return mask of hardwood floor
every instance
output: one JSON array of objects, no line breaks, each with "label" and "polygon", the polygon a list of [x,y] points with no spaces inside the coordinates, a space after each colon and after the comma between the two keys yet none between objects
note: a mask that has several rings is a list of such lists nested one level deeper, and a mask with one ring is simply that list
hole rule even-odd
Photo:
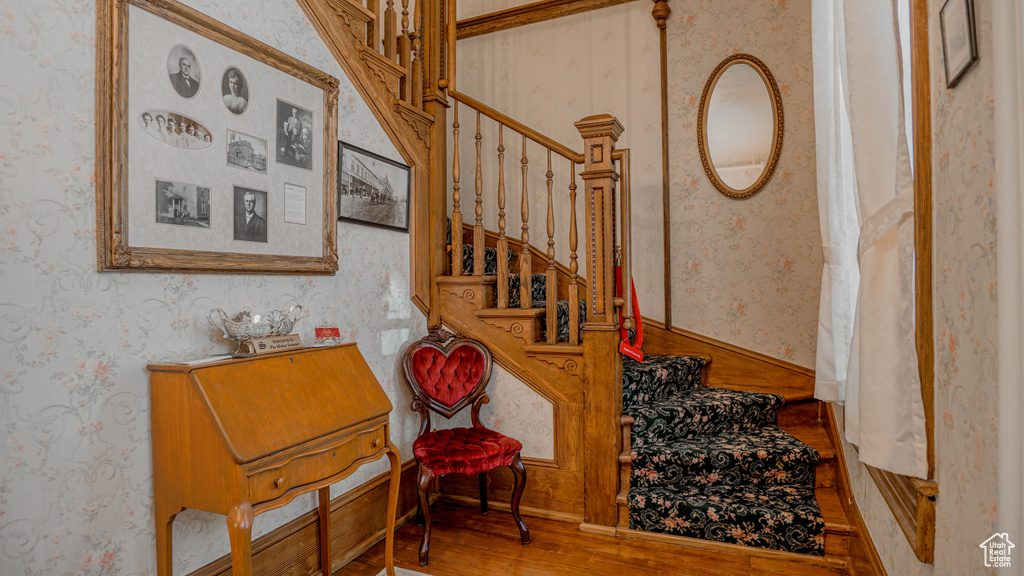
[{"label": "hardwood floor", "polygon": [[[531,531],[531,544],[523,546],[510,514],[492,510],[486,515],[481,515],[478,508],[439,502],[432,507],[433,526],[429,566],[419,567],[416,553],[423,530],[411,521],[397,530],[395,542],[395,566],[435,576],[551,576],[574,575],[601,576],[740,576],[765,575],[808,576],[845,576],[846,571],[779,559],[756,558],[739,553],[705,550],[655,542],[585,533],[575,524],[529,517],[524,519]],[[374,576],[383,568],[383,541],[336,572],[335,576]]]}]

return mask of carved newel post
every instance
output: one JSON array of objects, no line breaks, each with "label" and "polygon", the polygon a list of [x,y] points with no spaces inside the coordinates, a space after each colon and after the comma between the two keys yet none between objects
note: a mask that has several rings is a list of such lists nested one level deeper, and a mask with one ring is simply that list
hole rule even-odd
[{"label": "carved newel post", "polygon": [[585,523],[614,527],[617,523],[616,497],[619,489],[617,457],[620,449],[619,419],[621,415],[622,395],[621,391],[622,359],[617,350],[619,339],[614,303],[615,229],[615,190],[619,176],[614,169],[612,154],[616,141],[623,131],[622,125],[611,115],[598,115],[585,118],[575,124],[584,139],[584,169],[580,175],[585,183],[585,202],[587,302],[587,318],[583,340],[585,363],[584,373],[585,433],[584,449]]}]

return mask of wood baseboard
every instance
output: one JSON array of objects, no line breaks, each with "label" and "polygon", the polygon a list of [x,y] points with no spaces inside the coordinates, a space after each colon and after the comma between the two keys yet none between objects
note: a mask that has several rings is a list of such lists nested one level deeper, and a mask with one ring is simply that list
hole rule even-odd
[{"label": "wood baseboard", "polygon": [[[332,572],[367,550],[384,537],[388,486],[390,472],[386,472],[332,500],[331,504],[332,542]],[[317,510],[313,510],[255,540],[252,545],[252,576],[275,576],[285,573],[294,576],[313,576],[322,574],[319,565],[318,547],[319,527]],[[415,516],[417,504],[417,466],[414,459],[403,463],[399,494],[396,528]],[[226,555],[193,572],[188,576],[226,576],[232,573],[230,555]]]}]

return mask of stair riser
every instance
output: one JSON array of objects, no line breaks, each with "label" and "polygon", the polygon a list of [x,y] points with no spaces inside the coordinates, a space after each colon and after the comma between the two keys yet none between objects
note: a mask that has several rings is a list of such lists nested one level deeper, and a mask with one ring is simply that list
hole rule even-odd
[{"label": "stair riser", "polygon": [[812,401],[788,402],[781,407],[778,412],[777,421],[779,426],[785,428],[786,426],[797,425],[818,420],[819,401],[813,400]]},{"label": "stair riser", "polygon": [[826,488],[835,487],[837,474],[836,469],[836,460],[820,461],[815,468],[815,487],[822,488]]},{"label": "stair riser", "polygon": [[667,439],[690,439],[702,436],[753,429],[774,424],[776,417],[776,411],[772,409],[757,412],[744,410],[740,407],[717,406],[708,411],[696,412],[686,407],[637,411],[633,416],[637,419],[633,426],[633,441],[635,446],[640,446],[652,439],[660,440]]}]

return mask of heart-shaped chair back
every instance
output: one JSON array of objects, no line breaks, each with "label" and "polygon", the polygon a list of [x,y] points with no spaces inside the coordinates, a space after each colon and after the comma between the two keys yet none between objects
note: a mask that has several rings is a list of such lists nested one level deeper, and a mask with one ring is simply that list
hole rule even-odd
[{"label": "heart-shaped chair back", "polygon": [[449,418],[476,399],[482,393],[488,382],[491,370],[491,354],[483,344],[472,339],[462,338],[452,340],[444,346],[429,338],[414,343],[406,353],[403,364],[405,376],[415,396],[426,403],[431,409]]}]

